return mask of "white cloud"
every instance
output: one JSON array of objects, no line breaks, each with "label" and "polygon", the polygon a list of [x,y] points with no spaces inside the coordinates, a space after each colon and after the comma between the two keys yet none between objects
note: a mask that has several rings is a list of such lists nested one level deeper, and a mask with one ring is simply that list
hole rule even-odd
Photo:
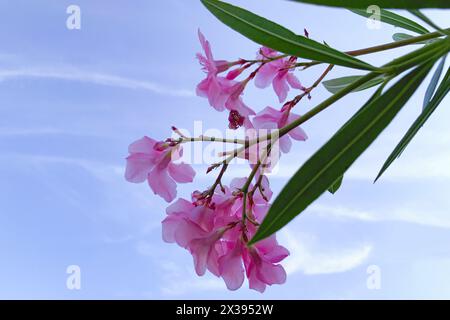
[{"label": "white cloud", "polygon": [[0,70],[0,81],[5,81],[10,79],[23,78],[37,78],[52,79],[90,83],[99,85],[149,91],[157,94],[184,97],[190,97],[195,95],[191,90],[179,89],[175,89],[161,85],[157,83],[149,81],[145,81],[109,74],[86,71],[71,68],[63,69],[29,68],[25,68],[21,69],[6,69]]},{"label": "white cloud", "polygon": [[3,127],[1,128],[0,129],[0,136],[19,136],[40,135],[51,135],[67,133],[64,131],[49,127],[35,128],[25,128]]},{"label": "white cloud", "polygon": [[24,160],[33,164],[39,165],[42,164],[49,164],[56,163],[70,165],[80,167],[89,172],[96,177],[101,180],[108,181],[115,180],[117,176],[122,176],[124,171],[124,166],[114,165],[102,162],[79,158],[68,157],[60,156],[50,156],[30,154],[5,154],[0,157],[9,158],[14,158],[20,160]]},{"label": "white cloud", "polygon": [[417,207],[409,206],[402,204],[397,207],[385,208],[374,211],[362,209],[358,209],[341,206],[332,206],[320,204],[314,204],[307,210],[320,216],[328,218],[345,219],[354,219],[362,221],[376,222],[387,221],[395,221],[411,223],[426,226],[442,228],[450,228],[450,217],[447,212],[434,208],[421,209]]},{"label": "white cloud", "polygon": [[307,275],[326,274],[346,272],[359,266],[366,261],[372,250],[372,245],[367,244],[363,244],[353,247],[355,248],[336,249],[324,251],[319,246],[315,237],[311,235],[301,234],[296,233],[295,237],[288,228],[284,228],[280,233],[280,242],[288,248],[291,254],[283,264],[288,274],[292,274],[300,271]]}]

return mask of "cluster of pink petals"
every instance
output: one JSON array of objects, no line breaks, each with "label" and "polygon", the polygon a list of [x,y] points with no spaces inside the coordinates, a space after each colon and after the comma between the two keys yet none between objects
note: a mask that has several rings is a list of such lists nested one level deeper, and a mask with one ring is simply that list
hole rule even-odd
[{"label": "cluster of pink petals", "polygon": [[247,128],[251,128],[251,123],[248,119],[249,116],[256,113],[244,103],[242,99],[243,92],[247,81],[243,81],[239,82],[231,79],[233,77],[224,77],[217,75],[220,73],[225,71],[234,65],[246,63],[245,61],[229,62],[222,60],[214,60],[209,42],[205,38],[203,34],[198,31],[200,42],[204,51],[205,55],[198,53],[197,56],[207,75],[205,79],[198,84],[196,91],[198,96],[208,98],[209,104],[218,111],[224,111],[225,109],[237,112],[244,118],[243,125]]},{"label": "cluster of pink petals", "polygon": [[[253,119],[253,124],[256,129],[280,129],[283,127],[299,118],[300,116],[291,112],[290,109],[289,104],[286,104],[281,110],[277,110],[271,107],[267,107],[257,114]],[[279,139],[279,145],[282,152],[287,153],[289,152],[292,144],[290,138],[300,141],[306,141],[308,137],[306,133],[299,127],[297,127],[287,133]]]},{"label": "cluster of pink petals", "polygon": [[[222,60],[214,60],[209,42],[199,30],[199,38],[205,54],[196,54],[207,76],[197,87],[197,95],[208,98],[210,105],[219,111],[229,110],[229,128],[236,129],[242,126],[248,129],[275,129],[280,128],[299,117],[284,108],[280,111],[269,107],[257,114],[252,121],[250,117],[256,113],[243,102],[242,96],[247,83],[254,78],[256,87],[265,88],[271,84],[281,103],[286,100],[290,88],[305,90],[293,72],[297,57],[281,57],[279,52],[266,47],[261,48],[257,56],[257,61],[261,61],[260,66],[248,77],[242,81],[233,80],[252,64],[245,60],[241,59],[235,62],[229,62]],[[303,141],[307,138],[304,132],[299,128],[289,132],[291,138]],[[282,138],[280,142],[282,151],[287,153],[290,149],[291,142],[288,136]],[[218,75],[236,65],[241,66],[230,71],[225,78]]]},{"label": "cluster of pink petals", "polygon": [[140,183],[146,180],[154,193],[160,196],[169,203],[176,198],[176,182],[181,183],[193,182],[195,172],[190,165],[183,163],[174,163],[174,161],[179,159],[182,154],[181,146],[172,142],[158,142],[146,136],[134,142],[129,147],[130,154],[127,158],[127,163],[125,177],[127,181],[135,183]]},{"label": "cluster of pink petals", "polygon": [[167,216],[163,222],[163,238],[165,242],[176,243],[189,251],[193,256],[196,273],[201,276],[208,270],[215,275],[223,278],[229,290],[235,290],[241,287],[246,275],[250,288],[263,293],[267,285],[284,283],[286,279],[285,270],[278,263],[288,256],[289,252],[277,243],[274,235],[252,246],[247,246],[248,241],[256,231],[254,223],[262,220],[269,207],[268,201],[272,194],[265,176],[262,183],[264,196],[258,190],[248,202],[248,216],[251,221],[242,222],[243,197],[239,191],[247,179],[234,179],[231,184],[222,191],[215,192],[210,202],[206,203],[199,201],[198,193],[194,195],[193,202],[180,199],[167,208]]},{"label": "cluster of pink petals", "polygon": [[[292,67],[296,62],[297,58],[293,57],[285,58],[277,59],[271,62],[265,63],[257,73],[255,77],[255,85],[259,88],[266,88],[272,83],[273,88],[279,99],[280,104],[286,100],[290,87],[301,90],[305,89],[301,84],[297,77],[293,74]],[[278,56],[279,53],[269,48],[262,47],[257,59],[272,58]]]},{"label": "cluster of pink petals", "polygon": [[[253,237],[269,208],[272,195],[267,177],[263,175],[276,165],[280,152],[268,138],[258,140],[262,135],[262,129],[267,130],[267,134],[284,127],[300,117],[290,111],[298,101],[294,100],[285,103],[280,111],[269,106],[257,113],[243,102],[243,95],[247,84],[253,79],[257,88],[266,88],[271,84],[281,104],[285,101],[290,89],[306,90],[294,74],[297,58],[285,56],[274,50],[264,47],[260,49],[256,60],[246,60],[242,59],[232,62],[214,59],[210,44],[199,30],[198,35],[204,54],[197,53],[197,57],[207,77],[198,84],[196,89],[197,95],[207,98],[210,105],[217,111],[228,111],[228,126],[232,129],[243,127],[247,129],[248,141],[255,141],[235,156],[247,159],[253,169],[256,162],[259,166],[255,178],[258,182],[258,188],[253,189],[253,185],[248,186],[245,196],[242,190],[248,178],[233,179],[229,187],[221,185],[219,176],[214,188],[203,192],[193,192],[191,200],[179,198],[166,209],[167,216],[162,222],[162,232],[163,240],[170,243],[175,243],[192,253],[196,273],[201,276],[208,271],[223,279],[228,289],[237,291],[247,277],[250,288],[264,293],[267,285],[280,284],[286,282],[286,272],[279,263],[290,254],[286,249],[277,243],[275,234],[249,247],[248,242]],[[152,191],[168,202],[172,202],[177,196],[177,183],[186,183],[194,181],[195,172],[190,165],[180,162],[183,139],[175,140],[156,141],[148,137],[144,137],[130,144],[125,177],[129,182],[138,183],[147,181]],[[282,153],[287,153],[291,149],[292,139],[302,141],[307,140],[307,134],[298,126],[281,137],[278,142]],[[244,80],[236,80],[243,72],[252,66],[257,66]]]}]

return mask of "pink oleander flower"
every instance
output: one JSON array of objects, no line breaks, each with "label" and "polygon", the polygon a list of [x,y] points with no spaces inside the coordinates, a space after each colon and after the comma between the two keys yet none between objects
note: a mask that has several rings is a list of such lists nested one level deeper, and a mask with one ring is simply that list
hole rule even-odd
[{"label": "pink oleander flower", "polygon": [[170,139],[164,142],[158,142],[146,136],[141,139],[134,142],[129,146],[129,151],[130,155],[126,158],[127,162],[125,177],[129,182],[140,183],[147,180],[150,187],[154,193],[160,196],[169,203],[176,197],[176,182],[181,183],[185,183],[192,182],[195,175],[195,172],[190,165],[183,163],[173,163],[180,158],[182,151],[181,146],[174,141]]},{"label": "pink oleander flower", "polygon": [[205,56],[201,54],[196,54],[204,70],[207,74],[206,78],[198,84],[196,92],[199,96],[207,98],[211,106],[218,111],[223,111],[226,109],[230,111],[229,120],[229,128],[236,129],[242,126],[248,129],[252,127],[249,116],[256,113],[244,103],[242,99],[242,95],[245,87],[249,80],[248,79],[240,82],[234,80],[240,73],[248,67],[248,64],[244,67],[233,70],[224,78],[217,75],[235,65],[242,65],[246,61],[241,59],[235,62],[230,62],[222,60],[214,60],[209,42],[205,38],[199,30],[199,37]]},{"label": "pink oleander flower", "polygon": [[[264,64],[257,73],[255,77],[255,85],[259,88],[266,88],[272,83],[273,88],[279,99],[280,103],[286,100],[290,87],[303,90],[304,88],[298,79],[294,74],[292,68],[295,64],[297,59],[296,57],[292,57],[288,58],[281,58]],[[273,58],[279,55],[279,53],[271,49],[263,47],[260,52],[257,58],[262,59]]]},{"label": "pink oleander flower", "polygon": [[[217,191],[212,195],[196,192],[193,196],[194,203],[181,198],[167,208],[167,216],[162,223],[163,241],[175,243],[186,249],[192,254],[197,275],[203,275],[208,270],[215,275],[223,278],[229,290],[235,290],[241,287],[246,274],[249,281],[249,287],[261,292],[265,290],[266,285],[285,283],[286,274],[279,262],[289,255],[288,251],[277,243],[275,236],[264,240],[251,247],[247,247],[248,239],[252,237],[256,231],[255,224],[262,220],[269,207],[268,202],[272,195],[267,178],[263,176],[261,186],[247,202],[247,211],[248,219],[246,223],[242,223],[242,215],[243,199],[240,190],[247,179],[233,179],[229,187],[224,186],[223,191]],[[205,201],[207,196],[209,200]]]},{"label": "pink oleander flower", "polygon": [[230,62],[223,60],[214,60],[211,48],[209,43],[201,32],[198,31],[199,40],[204,51],[205,55],[198,53],[197,57],[207,75],[205,79],[198,84],[196,91],[198,96],[208,98],[210,105],[218,111],[223,111],[225,108],[225,104],[230,94],[230,88],[236,83],[224,77],[219,77],[218,74],[227,70],[234,65],[245,63],[242,61]]},{"label": "pink oleander flower", "polygon": [[266,285],[283,284],[286,280],[286,273],[283,267],[277,263],[281,261],[289,255],[289,251],[277,243],[275,236],[272,236],[259,242],[251,247],[246,247],[244,251],[243,258],[247,277],[249,281],[249,287],[262,293],[265,291]]},{"label": "pink oleander flower", "polygon": [[[267,107],[257,114],[253,119],[253,124],[255,128],[260,129],[279,129],[299,118],[300,116],[289,111],[291,110],[290,105],[286,104],[281,110],[277,110],[271,107]],[[279,139],[279,144],[281,151],[285,153],[289,152],[292,144],[290,138],[300,141],[304,141],[308,138],[306,133],[300,127],[296,127],[296,128],[290,131]]]},{"label": "pink oleander flower", "polygon": [[242,99],[242,95],[248,80],[243,80],[245,81],[235,83],[232,87],[229,88],[229,96],[224,106],[230,111],[229,124],[230,129],[236,129],[241,126],[243,126],[247,129],[254,128],[251,122],[248,117],[256,113],[244,103]]}]

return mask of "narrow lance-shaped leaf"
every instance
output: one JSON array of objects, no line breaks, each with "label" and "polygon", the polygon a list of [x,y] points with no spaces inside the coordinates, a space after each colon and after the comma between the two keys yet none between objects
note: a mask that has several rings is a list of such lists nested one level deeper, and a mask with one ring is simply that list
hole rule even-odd
[{"label": "narrow lance-shaped leaf", "polygon": [[383,165],[375,180],[376,182],[393,162],[398,158],[420,129],[425,123],[436,109],[441,102],[448,93],[450,89],[450,68],[449,68],[443,80],[437,90],[435,95],[412,125],[399,143],[387,159]]},{"label": "narrow lance-shaped leaf", "polygon": [[[407,18],[387,10],[381,9],[380,13],[380,17],[381,21],[389,24],[421,34],[424,34],[429,32],[428,30],[419,24]],[[351,11],[357,14],[367,18],[373,16],[373,12],[368,12],[368,10],[356,9],[351,9]]]},{"label": "narrow lance-shaped leaf", "polygon": [[314,4],[338,7],[349,8],[357,8],[364,9],[370,6],[375,5],[381,8],[418,9],[416,8],[450,8],[450,1],[446,0],[375,0],[377,1],[371,0],[290,0],[293,1]]},{"label": "narrow lance-shaped leaf", "polygon": [[435,91],[440,78],[444,67],[447,55],[445,55],[441,60],[427,88],[424,98],[423,105],[423,109],[425,109],[429,103]]},{"label": "narrow lance-shaped leaf", "polygon": [[[345,76],[347,77],[343,77],[324,81],[322,83],[327,90],[331,93],[335,94],[336,93],[340,90],[344,88],[358,80],[362,78],[362,76]],[[354,92],[361,91],[375,86],[383,82],[385,78],[383,76],[379,76],[369,81],[363,85],[354,90]]]},{"label": "narrow lance-shaped leaf", "polygon": [[250,242],[252,244],[269,236],[283,227],[302,212],[337,180],[371,144],[393,119],[414,93],[432,66],[429,62],[416,68],[405,76],[379,97],[372,99],[352,118],[296,172],[275,200],[257,232]]},{"label": "narrow lance-shaped leaf", "polygon": [[438,26],[431,20],[419,10],[415,9],[411,10],[408,10],[409,12],[417,17],[427,24],[440,32],[444,35],[446,34],[446,31],[445,31]]},{"label": "narrow lance-shaped leaf", "polygon": [[266,19],[246,10],[218,0],[201,0],[205,7],[221,21],[236,31],[248,38],[262,45],[287,54],[302,58],[314,60],[358,69],[371,70],[376,68],[356,58],[337,50],[308,38],[296,34],[280,25]]}]

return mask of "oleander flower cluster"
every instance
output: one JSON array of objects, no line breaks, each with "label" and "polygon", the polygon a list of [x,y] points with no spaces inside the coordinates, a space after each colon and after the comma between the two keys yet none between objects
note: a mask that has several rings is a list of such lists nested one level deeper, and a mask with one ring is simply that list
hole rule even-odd
[{"label": "oleander flower cluster", "polygon": [[[223,154],[224,160],[209,165],[207,173],[220,171],[213,184],[205,190],[194,190],[190,199],[177,198],[177,184],[192,183],[196,174],[190,164],[182,162],[183,144],[195,141],[218,141],[203,137],[193,138],[184,136],[175,126],[171,128],[179,137],[159,141],[146,136],[130,144],[125,176],[128,181],[135,183],[147,182],[151,190],[170,204],[166,210],[167,215],[162,222],[162,237],[165,242],[178,244],[192,255],[196,273],[201,277],[208,271],[224,281],[228,289],[235,290],[241,287],[246,277],[251,289],[264,292],[267,285],[280,284],[286,282],[286,273],[281,263],[289,254],[288,250],[278,243],[275,234],[252,245],[248,245],[270,207],[272,193],[267,174],[268,156],[271,152],[288,153],[292,145],[292,140],[305,141],[308,135],[299,127],[293,128],[274,141],[270,140],[269,135],[254,137],[236,145],[236,152]],[[199,30],[198,34],[202,51],[196,56],[206,77],[196,87],[197,95],[206,99],[212,108],[227,115],[224,119],[224,128],[235,129],[278,131],[301,116],[291,111],[304,96],[310,97],[310,89],[304,87],[295,74],[297,58],[284,55],[264,46],[258,50],[256,56],[249,60],[240,58],[233,61],[215,59],[210,44]],[[258,88],[264,89],[271,86],[279,102],[280,106],[263,106],[258,110],[244,101],[245,89],[252,83]],[[233,157],[248,159],[249,167],[249,177],[234,178],[229,185],[223,185],[222,179]],[[251,150],[257,150],[256,161],[250,161]],[[286,101],[291,90],[297,94],[292,100]],[[274,151],[274,143],[279,144],[279,151]]]}]

